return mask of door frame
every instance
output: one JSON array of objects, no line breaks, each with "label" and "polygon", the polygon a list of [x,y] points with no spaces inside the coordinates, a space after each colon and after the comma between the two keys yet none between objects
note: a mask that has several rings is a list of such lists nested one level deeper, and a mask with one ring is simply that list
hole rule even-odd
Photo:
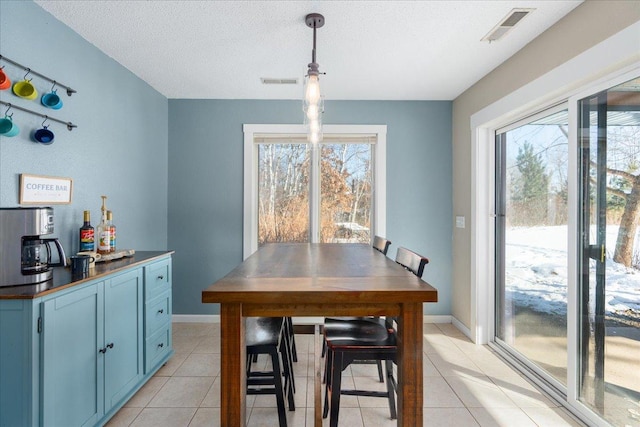
[{"label": "door frame", "polygon": [[[492,104],[471,115],[471,228],[470,309],[471,313],[469,329],[470,337],[476,344],[491,344],[495,335],[494,325],[495,299],[494,279],[495,229],[494,224],[495,190],[495,130],[559,103],[568,101],[569,119],[569,174],[568,267],[568,301],[577,301],[578,295],[578,217],[577,194],[577,101],[640,75],[640,54],[637,50],[636,36],[640,26],[638,22]],[[528,378],[583,419],[597,425],[603,425],[604,421],[578,400],[577,361],[578,314],[576,304],[567,304],[568,340],[567,388],[566,397],[530,371],[522,371]],[[507,353],[497,350],[507,359],[514,359]]]}]

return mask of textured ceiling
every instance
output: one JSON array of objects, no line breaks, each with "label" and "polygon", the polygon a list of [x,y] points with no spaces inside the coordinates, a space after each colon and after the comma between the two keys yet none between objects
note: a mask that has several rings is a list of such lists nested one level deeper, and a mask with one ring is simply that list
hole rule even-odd
[{"label": "textured ceiling", "polygon": [[[327,23],[317,31],[317,61],[320,65],[322,91],[326,99],[379,100],[452,100],[580,4],[582,0],[498,1],[152,1],[94,0],[51,1],[35,0],[38,4],[87,40],[169,98],[240,99],[298,99],[302,97],[302,79],[311,56],[313,30],[304,25],[304,15],[314,12],[323,14]],[[500,41],[491,43],[479,41],[514,8],[536,8]],[[298,85],[263,85],[261,78],[298,78]]]}]

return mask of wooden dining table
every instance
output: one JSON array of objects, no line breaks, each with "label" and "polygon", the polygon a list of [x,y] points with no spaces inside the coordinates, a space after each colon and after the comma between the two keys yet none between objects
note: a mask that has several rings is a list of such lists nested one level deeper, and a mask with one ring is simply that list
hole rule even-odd
[{"label": "wooden dining table", "polygon": [[246,376],[245,317],[270,316],[274,317],[297,316],[396,316],[398,327],[397,335],[398,353],[397,425],[409,427],[423,426],[423,302],[437,302],[437,290],[367,244],[329,244],[280,243],[264,245],[228,274],[202,292],[202,303],[220,303],[221,327],[221,383],[221,425],[229,427],[245,427]]}]

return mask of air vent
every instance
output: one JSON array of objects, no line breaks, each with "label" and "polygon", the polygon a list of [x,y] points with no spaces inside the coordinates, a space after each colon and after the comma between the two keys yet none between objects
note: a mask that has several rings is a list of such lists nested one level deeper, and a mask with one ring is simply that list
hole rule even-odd
[{"label": "air vent", "polygon": [[270,85],[274,84],[275,85],[294,85],[298,84],[298,79],[296,78],[261,78],[261,82],[264,84]]},{"label": "air vent", "polygon": [[488,41],[490,42],[497,41],[503,37],[518,23],[526,16],[530,13],[536,9],[525,9],[519,8],[517,9],[512,9],[506,17],[497,25],[485,36],[480,41]]}]

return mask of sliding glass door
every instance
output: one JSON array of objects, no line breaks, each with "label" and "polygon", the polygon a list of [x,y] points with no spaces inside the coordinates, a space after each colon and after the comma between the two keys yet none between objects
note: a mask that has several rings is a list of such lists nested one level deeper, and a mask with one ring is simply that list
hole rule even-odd
[{"label": "sliding glass door", "polygon": [[579,310],[580,315],[578,395],[580,401],[614,425],[640,425],[640,79],[635,79],[579,101],[579,168],[580,240]]},{"label": "sliding glass door", "polygon": [[566,385],[567,371],[567,207],[568,113],[566,107],[560,107],[526,119],[496,133],[496,314],[495,321],[496,341],[527,364],[562,385]]},{"label": "sliding glass door", "polygon": [[523,372],[540,380],[573,410],[595,424],[604,421],[612,425],[640,426],[640,77],[621,83],[622,78],[605,90],[586,92],[589,96],[575,96],[566,104],[536,114],[495,132],[495,344],[522,367]]}]

